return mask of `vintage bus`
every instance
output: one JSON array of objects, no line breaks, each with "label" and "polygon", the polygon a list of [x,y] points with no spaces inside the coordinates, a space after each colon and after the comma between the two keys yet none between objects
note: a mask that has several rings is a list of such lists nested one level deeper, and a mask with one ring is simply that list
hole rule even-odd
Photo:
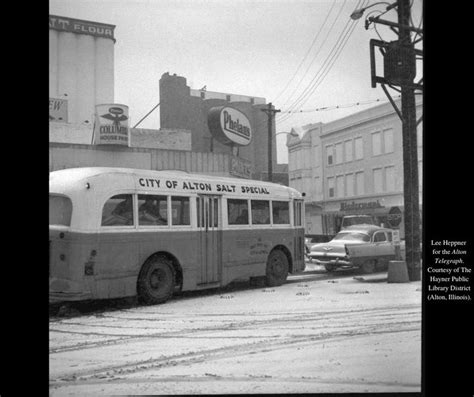
[{"label": "vintage bus", "polygon": [[219,287],[239,279],[262,278],[268,286],[278,286],[285,282],[288,274],[304,271],[304,208],[302,195],[292,188],[272,183],[236,178],[201,175],[178,171],[159,171],[117,168],[90,167],[59,170],[50,173],[49,226],[49,270],[50,302],[136,296],[146,304],[162,303],[169,299],[175,291],[185,291]]}]

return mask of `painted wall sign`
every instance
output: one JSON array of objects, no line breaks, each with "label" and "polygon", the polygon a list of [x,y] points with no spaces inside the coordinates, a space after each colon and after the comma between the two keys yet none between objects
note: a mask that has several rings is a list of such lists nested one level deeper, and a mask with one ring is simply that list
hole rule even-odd
[{"label": "painted wall sign", "polygon": [[234,145],[245,146],[251,143],[252,137],[252,130],[250,121],[244,113],[234,108],[227,106],[218,106],[210,109],[208,115],[208,126],[211,133],[215,139],[224,144],[229,145]]},{"label": "painted wall sign", "polygon": [[67,104],[68,104],[67,100],[60,99],[54,98],[49,98],[49,121],[68,122],[68,111]]},{"label": "painted wall sign", "polygon": [[250,162],[248,163],[245,162],[240,159],[235,157],[231,157],[230,160],[229,174],[239,177],[250,179],[252,175],[252,168]]},{"label": "painted wall sign", "polygon": [[397,207],[391,207],[388,214],[387,219],[387,220],[391,227],[397,227],[400,225],[402,218],[402,214],[401,210]]},{"label": "painted wall sign", "polygon": [[200,192],[209,192],[220,193],[224,192],[249,194],[266,195],[270,194],[270,191],[268,187],[245,185],[224,184],[220,183],[208,182],[181,181],[175,180],[164,180],[153,178],[146,178],[140,177],[137,181],[139,186],[147,189],[151,188],[162,189],[164,188],[174,190],[184,190]]},{"label": "painted wall sign", "polygon": [[93,138],[93,144],[129,145],[129,116],[128,106],[119,104],[102,104],[96,105],[96,109]]},{"label": "painted wall sign", "polygon": [[357,202],[345,203],[341,203],[340,206],[340,211],[361,210],[379,208],[384,208],[384,206],[380,204],[379,200],[376,201],[368,202],[355,203]]},{"label": "painted wall sign", "polygon": [[115,41],[114,36],[114,31],[115,25],[106,24],[89,21],[70,18],[53,15],[49,15],[49,28],[55,30],[64,31],[81,34],[93,35],[93,36],[109,38]]}]

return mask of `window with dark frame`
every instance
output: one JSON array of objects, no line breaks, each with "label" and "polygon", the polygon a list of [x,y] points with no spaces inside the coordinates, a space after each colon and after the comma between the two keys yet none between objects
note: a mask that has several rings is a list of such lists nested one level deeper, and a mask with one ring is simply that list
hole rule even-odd
[{"label": "window with dark frame", "polygon": [[244,224],[248,225],[249,223],[248,201],[243,199],[227,199],[228,225],[240,225]]}]

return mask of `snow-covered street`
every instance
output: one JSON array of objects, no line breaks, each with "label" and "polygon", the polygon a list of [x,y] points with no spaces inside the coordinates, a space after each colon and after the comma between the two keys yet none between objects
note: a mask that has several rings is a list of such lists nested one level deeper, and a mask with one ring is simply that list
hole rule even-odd
[{"label": "snow-covered street", "polygon": [[317,393],[362,392],[419,392],[421,388],[421,282],[390,284],[386,282],[386,272],[365,276],[352,271],[329,274],[315,265],[308,265],[308,272],[292,277],[282,287],[249,287],[177,296],[165,304],[86,314],[67,318],[50,318],[50,395],[121,394],[213,394],[236,393]]}]

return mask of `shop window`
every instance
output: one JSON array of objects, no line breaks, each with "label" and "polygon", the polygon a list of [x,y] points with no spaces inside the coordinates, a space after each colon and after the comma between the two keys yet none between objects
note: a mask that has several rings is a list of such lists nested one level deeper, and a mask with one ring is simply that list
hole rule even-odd
[{"label": "shop window", "polygon": [[103,208],[102,215],[102,226],[126,226],[133,225],[133,200],[131,194],[119,194],[121,195],[116,195],[107,200]]},{"label": "shop window", "polygon": [[273,224],[288,224],[290,223],[289,216],[289,202],[283,201],[273,201],[272,206]]},{"label": "shop window", "polygon": [[270,205],[269,201],[263,200],[251,200],[251,208],[252,224],[270,224]]},{"label": "shop window", "polygon": [[247,200],[237,199],[227,199],[228,220],[228,224],[231,225],[245,224],[249,224],[248,209],[248,204]]}]

